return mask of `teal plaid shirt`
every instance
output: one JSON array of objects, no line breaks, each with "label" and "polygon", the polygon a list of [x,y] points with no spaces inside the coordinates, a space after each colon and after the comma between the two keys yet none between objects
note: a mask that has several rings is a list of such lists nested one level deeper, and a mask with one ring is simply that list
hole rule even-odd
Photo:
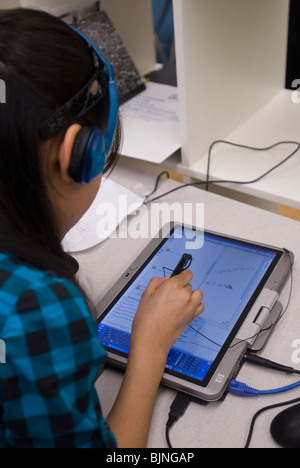
[{"label": "teal plaid shirt", "polygon": [[6,353],[6,363],[0,363],[0,447],[67,448],[80,447],[84,448],[113,447],[116,442],[102,415],[94,384],[106,358],[106,353],[97,340],[96,324],[89,312],[85,299],[73,283],[57,277],[54,273],[42,271],[12,256],[0,253],[0,339],[5,343]]}]

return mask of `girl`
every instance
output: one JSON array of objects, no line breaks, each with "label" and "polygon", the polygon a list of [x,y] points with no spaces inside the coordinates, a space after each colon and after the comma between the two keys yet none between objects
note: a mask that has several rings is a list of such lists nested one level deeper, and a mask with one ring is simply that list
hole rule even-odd
[{"label": "girl", "polygon": [[[104,132],[110,120],[111,101],[106,67],[95,63],[94,55],[84,39],[61,20],[39,11],[19,9],[0,12],[0,77],[6,84],[6,104],[0,104],[0,337],[6,344],[6,364],[0,364],[0,447],[142,447],[146,445],[153,407],[169,350],[186,328],[204,310],[202,293],[191,289],[192,274],[188,271],[172,279],[153,279],[142,297],[133,325],[129,362],[118,397],[106,421],[102,416],[94,383],[105,360],[105,352],[97,340],[96,325],[89,311],[84,294],[76,280],[76,262],[63,252],[61,242],[68,230],[76,224],[94,200],[101,183],[101,174],[84,184],[79,183],[74,174],[74,155],[78,150],[78,139],[86,127],[96,127]],[[121,133],[118,123],[103,172],[111,171],[116,163]],[[91,82],[91,94],[86,92]]]}]

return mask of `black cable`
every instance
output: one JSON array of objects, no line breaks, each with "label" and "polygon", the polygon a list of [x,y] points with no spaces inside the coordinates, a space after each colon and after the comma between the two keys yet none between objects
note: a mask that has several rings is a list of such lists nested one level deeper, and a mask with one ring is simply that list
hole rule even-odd
[{"label": "black cable", "polygon": [[178,392],[170,408],[169,417],[169,418],[166,425],[166,440],[169,448],[171,449],[173,448],[170,440],[169,433],[170,430],[174,423],[178,421],[180,417],[184,414],[191,400],[190,396],[184,393],[180,392]]},{"label": "black cable", "polygon": [[[160,180],[165,174],[169,180],[170,176],[168,172],[169,171],[163,171],[163,172],[159,174],[156,180],[155,186],[152,192],[145,197],[145,201],[146,200],[149,198],[157,191]],[[145,204],[147,204],[146,202]]]},{"label": "black cable", "polygon": [[[300,143],[293,141],[283,141],[279,142],[267,147],[263,148],[253,147],[245,145],[235,143],[222,140],[218,140],[213,142],[209,149],[208,156],[207,172],[206,181],[206,191],[208,191],[208,184],[212,182],[209,181],[210,166],[211,160],[211,155],[213,147],[217,144],[226,144],[235,147],[249,150],[259,152],[269,151],[279,146],[286,144],[293,144],[297,145],[297,149],[293,152],[286,158],[262,175],[252,181],[246,182],[229,181],[226,183],[250,184],[257,182],[268,175],[286,162],[298,152],[300,148]],[[214,183],[224,183],[224,181],[217,181]]]},{"label": "black cable", "polygon": [[[150,200],[148,199],[156,192],[160,178],[167,172],[165,171],[158,176],[155,187],[151,194],[147,195],[145,198],[144,204],[147,205],[164,197],[184,188],[197,186],[206,185],[206,190],[208,190],[208,184],[231,184],[248,185],[253,184],[259,181],[265,177],[285,163],[295,155],[299,151],[300,147],[300,143],[295,141],[282,141],[275,144],[271,146],[264,148],[257,148],[238,144],[221,140],[213,142],[209,150],[208,162],[206,178],[206,181],[190,183],[182,185]],[[274,148],[284,144],[290,144],[297,145],[297,148],[282,161],[260,176],[252,180],[248,181],[222,180],[209,180],[210,163],[211,159],[211,153],[213,148],[217,143],[221,143],[226,144],[233,146],[255,151],[267,151]]]},{"label": "black cable", "polygon": [[165,431],[166,441],[169,449],[173,449],[170,439],[169,430],[170,432],[170,427],[167,423],[166,428],[166,433]]},{"label": "black cable", "polygon": [[297,370],[291,367],[286,366],[264,358],[253,354],[251,352],[247,352],[244,358],[244,362],[250,363],[254,365],[273,370],[279,372],[281,372],[289,374],[300,374],[300,370]]},{"label": "black cable", "polygon": [[253,418],[251,423],[247,441],[244,448],[247,449],[249,448],[253,434],[255,424],[258,417],[264,412],[273,409],[281,407],[295,404],[300,402],[300,398],[298,398],[293,400],[268,406],[263,408],[256,413]]}]

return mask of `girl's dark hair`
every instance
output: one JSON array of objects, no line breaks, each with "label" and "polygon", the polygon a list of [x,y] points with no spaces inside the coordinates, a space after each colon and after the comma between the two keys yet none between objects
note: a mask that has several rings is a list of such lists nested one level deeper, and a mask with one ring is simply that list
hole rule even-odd
[{"label": "girl's dark hair", "polygon": [[[47,194],[47,180],[45,156],[41,151],[41,142],[38,131],[43,121],[75,95],[90,79],[94,73],[94,66],[91,52],[83,40],[62,21],[44,12],[27,9],[0,10],[0,79],[4,80],[6,87],[6,104],[0,104],[0,251],[11,253],[42,269],[54,271],[58,276],[67,278],[75,282],[74,271],[61,246],[57,224],[51,204]],[[109,110],[109,95],[102,99],[98,105],[82,118],[73,122],[83,125],[96,125],[105,131]],[[111,171],[116,162],[121,136],[119,124],[114,144],[104,172]],[[54,143],[63,139],[65,130],[54,137]]]}]

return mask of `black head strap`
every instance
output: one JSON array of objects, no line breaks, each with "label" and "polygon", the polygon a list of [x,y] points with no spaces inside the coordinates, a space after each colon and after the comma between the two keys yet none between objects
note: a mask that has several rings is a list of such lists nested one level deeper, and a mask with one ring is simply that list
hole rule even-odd
[{"label": "black head strap", "polygon": [[87,84],[69,101],[48,118],[39,128],[39,134],[41,138],[46,139],[50,138],[69,125],[74,119],[82,117],[86,113],[97,104],[107,92],[108,86],[108,79],[107,75],[104,71],[97,68],[93,76]]}]

